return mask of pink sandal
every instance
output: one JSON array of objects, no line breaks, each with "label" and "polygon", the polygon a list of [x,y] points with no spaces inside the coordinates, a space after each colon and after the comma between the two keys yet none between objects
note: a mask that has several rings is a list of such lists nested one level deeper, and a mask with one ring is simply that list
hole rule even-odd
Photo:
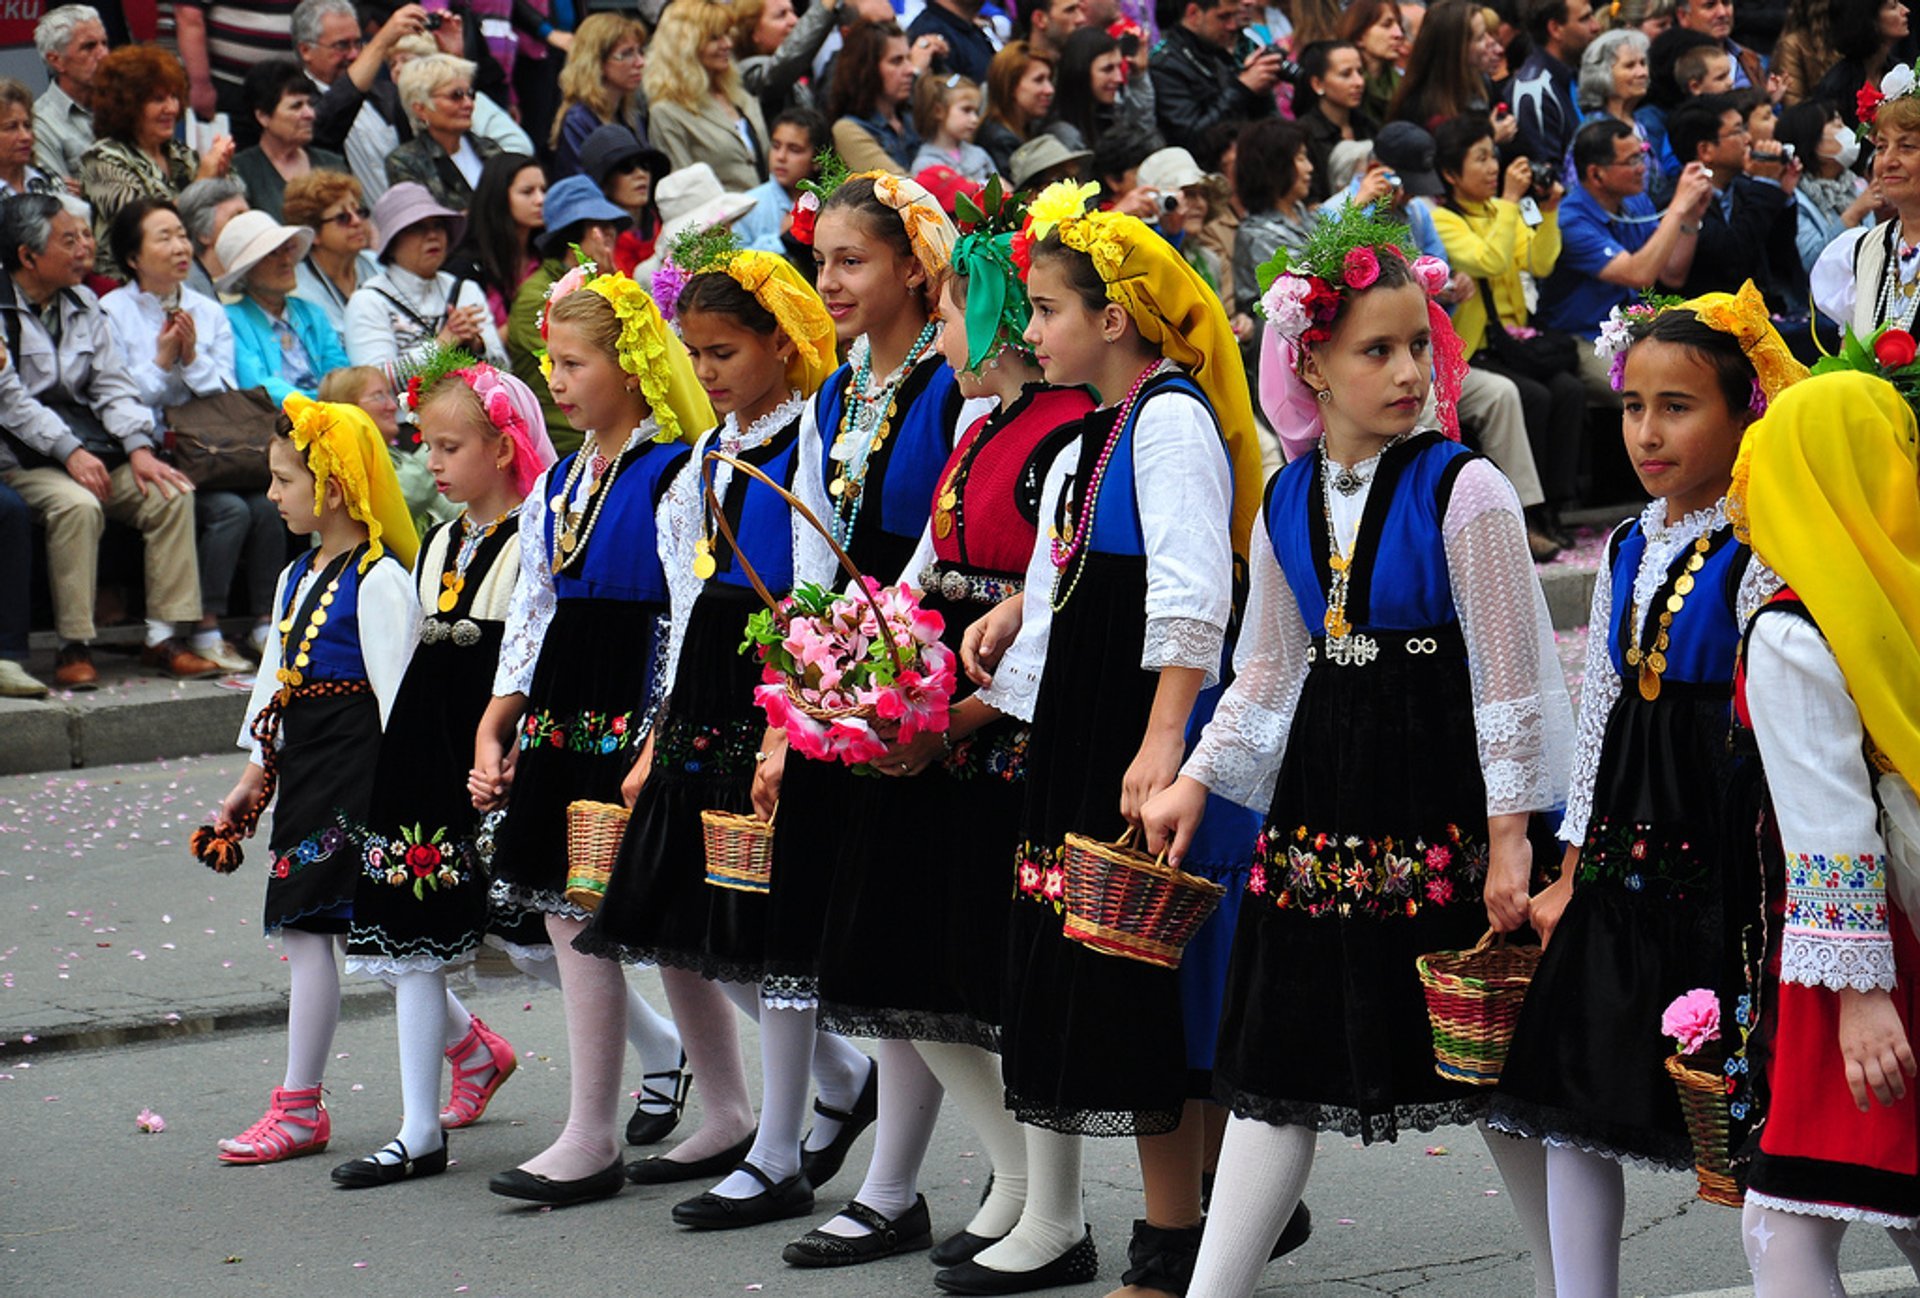
[{"label": "pink sandal", "polygon": [[[217,1154],[220,1161],[230,1164],[262,1164],[282,1161],[325,1151],[330,1139],[331,1121],[319,1086],[299,1090],[274,1088],[267,1114],[230,1142],[250,1146],[246,1152],[222,1150]],[[290,1131],[288,1127],[306,1130],[304,1138]],[[313,1110],[312,1117],[302,1116],[294,1110]]]},{"label": "pink sandal", "polygon": [[[477,1121],[485,1112],[498,1088],[517,1068],[517,1058],[511,1044],[487,1027],[478,1016],[473,1016],[469,1032],[456,1044],[445,1052],[451,1066],[451,1092],[448,1104],[440,1115],[440,1126],[446,1130],[463,1128]],[[483,1084],[472,1080],[490,1069],[492,1074]]]}]

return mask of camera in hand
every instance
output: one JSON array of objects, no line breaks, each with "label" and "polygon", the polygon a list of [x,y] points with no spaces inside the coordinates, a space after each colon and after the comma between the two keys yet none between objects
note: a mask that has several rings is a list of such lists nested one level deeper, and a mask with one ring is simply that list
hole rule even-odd
[{"label": "camera in hand", "polygon": [[1529,158],[1531,171],[1530,194],[1536,201],[1546,201],[1551,198],[1553,188],[1557,180],[1558,165],[1555,161]]}]

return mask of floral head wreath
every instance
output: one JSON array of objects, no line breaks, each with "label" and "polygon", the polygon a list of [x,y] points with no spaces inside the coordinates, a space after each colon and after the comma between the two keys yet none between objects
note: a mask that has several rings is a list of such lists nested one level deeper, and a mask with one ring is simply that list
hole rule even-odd
[{"label": "floral head wreath", "polygon": [[1863,84],[1857,94],[1856,105],[1858,122],[1857,133],[1863,137],[1871,134],[1880,109],[1885,103],[1920,93],[1920,85],[1912,64],[1899,64],[1892,67],[1880,80],[1877,86],[1870,82]]},{"label": "floral head wreath", "polygon": [[654,295],[665,318],[674,319],[679,297],[693,277],[710,273],[727,275],[769,312],[796,350],[786,369],[789,386],[809,396],[818,390],[837,365],[834,325],[819,295],[783,256],[744,248],[728,226],[716,225],[679,235],[663,265],[653,273]]},{"label": "floral head wreath", "polygon": [[[675,403],[672,349],[678,346],[652,297],[637,283],[618,271],[602,274],[591,260],[582,260],[549,288],[540,321],[542,339],[548,337],[554,307],[572,292],[584,290],[600,296],[611,305],[621,325],[615,353],[623,371],[637,378],[657,425],[656,440],[663,443],[681,439],[699,430],[684,428]],[[543,375],[551,379],[552,357],[543,350],[539,358]]]},{"label": "floral head wreath", "polygon": [[1363,208],[1349,204],[1316,225],[1304,248],[1296,252],[1283,248],[1257,272],[1264,291],[1258,309],[1267,322],[1260,373],[1261,403],[1291,460],[1313,448],[1323,432],[1317,397],[1300,376],[1301,366],[1310,348],[1327,341],[1342,303],[1348,295],[1367,290],[1379,280],[1383,261],[1395,258],[1406,265],[1414,282],[1426,293],[1433,352],[1436,410],[1444,436],[1459,441],[1457,400],[1467,368],[1463,348],[1447,314],[1435,297],[1451,280],[1447,263],[1426,254],[1408,259],[1399,242],[1407,234],[1402,227],[1380,221]]},{"label": "floral head wreath", "polygon": [[956,225],[962,232],[951,250],[952,271],[968,280],[966,317],[969,369],[977,371],[988,358],[1004,348],[1025,349],[1021,339],[1031,319],[1030,305],[1021,285],[1023,276],[1012,257],[1011,246],[1023,222],[1026,195],[1006,192],[997,176],[990,180],[977,201],[962,193],[956,199]]},{"label": "floral head wreath", "polygon": [[1773,324],[1771,314],[1760,291],[1748,279],[1735,294],[1710,293],[1689,299],[1651,295],[1625,308],[1614,307],[1595,341],[1595,353],[1610,360],[1610,383],[1616,392],[1624,387],[1626,354],[1634,344],[1647,336],[1657,318],[1670,310],[1690,310],[1703,325],[1734,338],[1756,373],[1748,406],[1754,415],[1764,415],[1769,405],[1785,388],[1808,377],[1810,371],[1795,358]]},{"label": "floral head wreath", "polygon": [[814,177],[799,182],[800,193],[792,213],[791,232],[796,240],[809,247],[813,245],[815,221],[822,206],[849,176],[845,163],[831,147],[820,150],[814,157]]},{"label": "floral head wreath", "polygon": [[291,439],[315,479],[315,511],[323,508],[327,483],[338,483],[349,515],[368,529],[369,547],[358,568],[363,574],[388,549],[410,569],[418,551],[418,537],[407,509],[384,437],[367,413],[353,404],[314,401],[295,391],[286,397],[281,408],[292,422]]},{"label": "floral head wreath", "polygon": [[516,491],[523,497],[530,492],[540,473],[553,464],[557,456],[546,429],[544,416],[537,398],[524,382],[458,349],[439,349],[406,385],[407,406],[416,413],[438,384],[449,379],[462,383],[474,393],[488,422],[514,445],[512,468]]}]

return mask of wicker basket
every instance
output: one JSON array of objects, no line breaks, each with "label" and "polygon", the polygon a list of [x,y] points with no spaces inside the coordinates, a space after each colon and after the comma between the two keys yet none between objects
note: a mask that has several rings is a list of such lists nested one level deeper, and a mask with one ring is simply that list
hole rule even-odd
[{"label": "wicker basket", "polygon": [[605,892],[630,812],[624,806],[583,800],[570,803],[567,809],[567,836],[569,869],[565,895],[568,901],[589,912],[597,911]]},{"label": "wicker basket", "polygon": [[1416,968],[1424,991],[1433,1037],[1436,1073],[1452,1081],[1488,1087],[1498,1081],[1527,988],[1542,952],[1536,946],[1510,946],[1490,930],[1471,950],[1430,953],[1416,958]]},{"label": "wicker basket", "polygon": [[1677,1054],[1667,1057],[1664,1066],[1676,1084],[1693,1147],[1699,1199],[1719,1205],[1736,1208],[1743,1207],[1743,1191],[1731,1173],[1729,1151],[1730,1120],[1725,1077],[1713,1059]]},{"label": "wicker basket", "polygon": [[1178,870],[1130,846],[1135,831],[1129,829],[1117,843],[1103,843],[1078,834],[1066,835],[1064,852],[1066,908],[1063,935],[1093,950],[1171,969],[1179,966],[1185,945],[1222,899],[1225,889],[1212,881]]},{"label": "wicker basket", "polygon": [[770,892],[773,825],[771,820],[762,820],[757,815],[708,810],[701,813],[706,862],[705,882],[716,887],[764,894]]}]

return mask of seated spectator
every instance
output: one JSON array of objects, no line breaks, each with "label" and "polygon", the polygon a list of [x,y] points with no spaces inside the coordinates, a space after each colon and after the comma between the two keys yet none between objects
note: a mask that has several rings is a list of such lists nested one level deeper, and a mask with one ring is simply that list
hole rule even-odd
[{"label": "seated spectator", "polygon": [[1749,86],[1765,87],[1767,82],[1766,59],[1759,53],[1733,41],[1734,0],[1679,0],[1676,12],[1677,26],[1711,37],[1729,57],[1732,63],[1733,89],[1743,89]]},{"label": "seated spectator", "polygon": [[[1030,57],[1056,62],[1063,55],[1065,42],[1077,31],[1092,22],[1092,6],[1083,0],[1033,0],[1020,8],[1027,24],[1025,39],[1002,47],[1002,53],[1013,44],[1027,45]],[[996,92],[992,91],[993,73],[989,70],[990,100]],[[1275,39],[1286,33],[1282,32],[1269,37]]]},{"label": "seated spectator", "polygon": [[1849,126],[1859,126],[1858,94],[1865,85],[1876,84],[1898,62],[1913,60],[1915,53],[1907,5],[1900,0],[1855,0],[1834,5],[1831,14],[1834,53],[1840,57],[1817,83],[1813,95],[1836,105]]},{"label": "seated spectator", "polygon": [[1400,86],[1401,72],[1399,65],[1408,44],[1398,5],[1392,0],[1352,0],[1342,18],[1337,37],[1354,45],[1361,52],[1366,89],[1362,104],[1363,111],[1378,121],[1387,120],[1390,107]]},{"label": "seated spectator", "polygon": [[227,174],[234,153],[231,138],[218,136],[204,158],[174,135],[184,109],[187,79],[178,59],[156,46],[136,45],[113,50],[100,64],[93,107],[96,141],[81,158],[80,175],[85,196],[92,207],[95,238],[103,241],[118,210],[139,197],[174,199],[191,181]]},{"label": "seated spectator", "polygon": [[28,673],[23,664],[30,652],[30,618],[34,552],[31,509],[13,488],[5,484],[4,477],[11,462],[11,451],[0,452],[0,697],[32,699],[45,698],[49,692],[46,685]]},{"label": "seated spectator", "polygon": [[[1405,120],[1430,130],[1443,120],[1470,113],[1489,113],[1495,100],[1484,61],[1487,49],[1498,45],[1490,39],[1484,10],[1470,0],[1439,0],[1429,10],[1412,45],[1406,73],[1387,111],[1389,120]],[[1505,110],[1493,119],[1497,143],[1503,144],[1517,132],[1516,118]]]},{"label": "seated spectator", "polygon": [[1103,30],[1084,27],[1067,39],[1054,88],[1051,114],[1040,129],[1059,138],[1070,149],[1094,149],[1108,132],[1119,132],[1157,148],[1163,138],[1158,125],[1154,84],[1150,77],[1130,76],[1120,40]]},{"label": "seated spectator", "polygon": [[757,100],[763,118],[769,122],[790,108],[810,104],[811,95],[804,92],[801,83],[808,77],[814,58],[835,30],[839,11],[838,0],[820,0],[808,5],[804,15],[797,15],[792,0],[743,0],[733,6],[735,17],[732,32],[734,59],[743,88]]},{"label": "seated spectator", "polygon": [[545,203],[546,229],[536,242],[544,260],[514,296],[507,326],[506,345],[512,372],[535,392],[542,404],[550,437],[557,438],[556,448],[562,456],[580,447],[582,437],[559,409],[540,370],[539,357],[546,349],[539,325],[548,290],[577,262],[573,250],[577,247],[579,259],[603,266],[613,263],[615,242],[632,221],[629,214],[608,201],[589,177],[577,175],[557,180],[547,193]]},{"label": "seated spectator", "polygon": [[79,161],[95,141],[92,107],[97,72],[109,49],[106,32],[98,11],[89,5],[69,4],[48,10],[34,27],[35,47],[48,69],[50,84],[35,103],[34,116],[36,147],[34,161],[39,170],[70,183],[71,192],[79,193]]},{"label": "seated spectator", "polygon": [[1233,299],[1232,266],[1206,245],[1202,235],[1212,215],[1214,177],[1201,169],[1188,150],[1171,147],[1153,151],[1139,165],[1136,178],[1138,186],[1154,199],[1159,233],[1174,247],[1193,270],[1224,303]]},{"label": "seated spectator", "polygon": [[549,141],[555,157],[555,180],[580,172],[579,151],[589,135],[603,125],[623,125],[642,143],[648,139],[646,110],[640,97],[648,29],[638,20],[616,12],[591,13],[577,28],[559,80],[562,95],[561,110],[554,118]]},{"label": "seated spectator", "polygon": [[68,689],[91,689],[98,682],[91,656],[99,542],[107,518],[134,527],[143,537],[147,626],[142,663],[180,679],[219,674],[221,668],[189,650],[178,635],[201,621],[192,482],[156,455],[154,422],[121,358],[107,316],[92,293],[81,287],[86,222],[53,196],[28,194],[0,201],[0,266],[6,273],[0,305],[10,352],[0,383],[0,476],[45,528],[51,592],[61,645],[56,657],[55,682]]},{"label": "seated spectator", "polygon": [[983,14],[984,0],[928,0],[909,26],[907,34],[913,42],[937,41],[943,71],[960,75],[981,85],[985,82],[992,57],[1003,42],[990,17]]},{"label": "seated spectator", "polygon": [[1513,150],[1531,160],[1532,169],[1544,175],[1558,174],[1581,120],[1575,97],[1577,67],[1588,44],[1598,33],[1598,23],[1589,0],[1525,0],[1524,16],[1533,47],[1507,88],[1507,101],[1518,123]]},{"label": "seated spectator", "polygon": [[[115,267],[129,282],[101,299],[121,355],[142,400],[151,408],[156,437],[167,428],[167,411],[187,401],[229,390],[236,385],[234,335],[220,303],[184,285],[192,261],[190,237],[174,206],[162,200],[140,199],[123,208],[113,224],[111,249]],[[228,672],[247,672],[252,665],[223,635],[218,621],[229,611],[230,593],[244,562],[256,653],[265,639],[278,574],[285,558],[289,533],[264,488],[251,492],[199,490],[194,495],[202,617],[189,646],[194,653]]]},{"label": "seated spectator", "polygon": [[466,60],[438,54],[407,61],[396,78],[401,100],[418,132],[386,157],[385,169],[389,185],[412,183],[422,185],[439,204],[461,214],[469,208],[484,162],[501,151],[492,141],[471,132],[474,111],[473,64]]},{"label": "seated spectator", "polygon": [[263,387],[278,405],[293,391],[314,399],[320,381],[329,371],[349,363],[339,335],[321,308],[294,295],[297,285],[297,266],[314,242],[312,229],[278,224],[263,212],[246,211],[229,220],[216,246],[225,269],[217,283],[223,293],[240,295],[225,307],[235,340],[237,386],[242,388]]},{"label": "seated spectator", "polygon": [[1373,140],[1365,168],[1356,172],[1340,193],[1329,199],[1329,205],[1350,203],[1373,208],[1373,214],[1381,220],[1407,226],[1416,251],[1446,260],[1446,251],[1435,225],[1433,201],[1447,192],[1436,170],[1435,138],[1424,130],[1405,122],[1388,123]]},{"label": "seated spectator", "polygon": [[657,183],[671,171],[663,153],[642,145],[624,126],[603,126],[590,135],[581,150],[582,171],[610,202],[627,213],[631,222],[614,247],[614,264],[622,273],[632,274],[634,269],[654,256],[660,240],[664,220],[656,199]]},{"label": "seated spectator", "polygon": [[1560,252],[1558,210],[1564,191],[1556,180],[1539,203],[1540,223],[1530,226],[1518,204],[1534,190],[1531,164],[1522,156],[1507,166],[1504,179],[1490,123],[1483,117],[1460,117],[1443,124],[1435,138],[1437,167],[1449,200],[1433,214],[1451,269],[1475,279],[1478,291],[1455,308],[1453,325],[1471,365],[1507,377],[1519,390],[1535,464],[1545,501],[1528,512],[1531,531],[1544,537],[1559,527],[1557,512],[1574,504],[1584,439],[1586,396],[1570,355],[1566,369],[1548,373],[1516,365],[1489,346],[1489,332],[1496,324],[1509,333],[1526,337],[1530,327],[1523,273],[1542,280],[1552,272]]},{"label": "seated spectator", "polygon": [[658,186],[657,201],[662,223],[652,256],[637,267],[635,274],[643,284],[664,260],[668,251],[681,234],[718,225],[730,226],[751,211],[755,201],[750,194],[726,190],[711,169],[702,162],[665,175]]},{"label": "seated spectator", "polygon": [[[1589,44],[1581,59],[1577,95],[1583,123],[1604,116],[1627,124],[1648,147],[1651,160],[1651,145],[1635,113],[1645,100],[1651,79],[1646,54],[1650,43],[1641,32],[1631,28],[1606,31]],[[1577,183],[1569,148],[1564,177],[1569,184]],[[1650,169],[1648,183],[1649,189],[1662,189],[1660,172]]]},{"label": "seated spectator", "polygon": [[1088,178],[1102,187],[1098,202],[1100,207],[1135,216],[1145,221],[1156,221],[1160,213],[1160,195],[1138,184],[1138,169],[1154,150],[1150,137],[1128,132],[1109,132],[1100,142],[1087,163]]},{"label": "seated spectator", "polygon": [[[1652,42],[1674,27],[1678,0],[1616,0],[1613,22],[1615,29],[1630,28],[1639,31]],[[1817,4],[1827,0],[1815,0]]]},{"label": "seated spectator", "polygon": [[1717,196],[1706,208],[1695,254],[1681,290],[1688,298],[1710,291],[1733,292],[1751,278],[1777,316],[1805,318],[1805,281],[1798,254],[1798,223],[1794,193],[1801,171],[1799,163],[1750,157],[1750,132],[1730,95],[1708,95],[1694,98],[1675,110],[1667,123],[1675,154],[1706,167]]},{"label": "seated spectator", "polygon": [[913,97],[914,124],[923,142],[911,165],[915,174],[931,168],[946,167],[972,185],[983,185],[996,172],[992,158],[974,142],[980,123],[981,99],[979,86],[955,73],[945,78],[937,76],[922,77],[916,84]]},{"label": "seated spectator", "polygon": [[907,108],[918,71],[905,33],[896,25],[862,23],[850,27],[834,66],[832,87],[827,104],[834,148],[851,172],[881,170],[907,175],[922,143]]},{"label": "seated spectator", "polygon": [[[393,81],[375,86],[358,111],[347,138],[346,151],[350,170],[361,183],[367,201],[375,202],[390,184],[386,161],[397,149],[420,134],[413,114],[404,107],[398,79],[408,64],[422,58],[446,58],[432,37],[419,32],[394,41],[386,62]],[[534,153],[531,139],[499,103],[485,93],[475,91],[471,103],[471,118],[465,134],[474,141],[487,140],[493,147],[486,154],[497,152]],[[399,22],[409,6],[397,12],[389,25]]]},{"label": "seated spectator", "polygon": [[[1240,123],[1275,114],[1274,91],[1282,76],[1282,59],[1275,50],[1261,49],[1240,60],[1234,55],[1241,18],[1239,0],[1158,0],[1157,14],[1163,37],[1151,53],[1150,71],[1159,131],[1165,142],[1192,150],[1209,127],[1222,120]],[[1063,67],[1062,94],[1066,93]]]},{"label": "seated spectator", "polygon": [[496,329],[504,328],[512,299],[519,286],[539,264],[532,242],[542,228],[546,181],[543,167],[529,156],[502,154],[490,160],[482,173],[465,237],[453,256],[460,272],[482,283]]},{"label": "seated spectator", "polygon": [[826,120],[811,109],[791,108],[774,117],[769,148],[769,180],[749,192],[756,205],[734,225],[744,247],[787,256],[810,281],[814,270],[810,248],[791,238],[792,211],[799,194],[799,183],[814,176],[816,155],[828,145]]},{"label": "seated spectator", "polygon": [[313,232],[312,244],[297,266],[295,296],[321,310],[336,333],[344,337],[347,304],[356,290],[381,272],[370,250],[374,235],[370,213],[357,178],[341,172],[321,170],[295,181],[286,192],[284,220],[290,226],[303,226]]},{"label": "seated spectator", "polygon": [[417,4],[401,4],[370,33],[363,25],[353,0],[302,0],[293,11],[290,34],[294,53],[312,83],[316,96],[315,146],[353,156],[346,145],[362,109],[372,102],[378,117],[378,104],[394,95],[391,83],[383,75],[397,43],[405,37],[426,34],[424,10]]},{"label": "seated spectator", "polygon": [[1347,42],[1317,42],[1306,47],[1299,58],[1300,72],[1292,102],[1293,115],[1305,131],[1314,174],[1308,201],[1315,206],[1326,201],[1334,189],[1331,165],[1333,148],[1342,143],[1372,141],[1379,125],[1361,109],[1365,88],[1363,66],[1358,49]]},{"label": "seated spectator", "polygon": [[260,128],[259,143],[234,155],[233,171],[246,185],[250,206],[282,220],[286,184],[317,170],[346,172],[347,164],[344,155],[312,146],[315,119],[312,82],[300,65],[292,59],[274,59],[255,64],[247,73],[244,90],[248,106]]},{"label": "seated spectator", "polygon": [[1710,37],[1676,27],[1654,40],[1648,51],[1649,83],[1647,99],[1634,114],[1642,135],[1655,152],[1649,171],[1649,192],[1658,203],[1664,201],[1665,189],[1658,181],[1671,182],[1681,168],[1667,139],[1666,117],[1676,106],[1698,93],[1724,93],[1731,89],[1731,61]]},{"label": "seated spectator", "polygon": [[245,186],[237,177],[228,176],[196,181],[182,191],[175,203],[194,246],[194,263],[185,285],[207,297],[218,300],[217,280],[223,273],[216,251],[218,237],[232,217],[248,209]]},{"label": "seated spectator", "polygon": [[1805,169],[1795,192],[1798,221],[1798,246],[1802,265],[1810,275],[1822,252],[1846,232],[1857,228],[1874,212],[1879,200],[1867,182],[1850,169],[1859,157],[1860,141],[1845,125],[1834,105],[1812,99],[1784,110],[1775,126],[1776,140],[1791,146]]},{"label": "seated spectator", "polygon": [[1054,57],[1040,54],[1030,42],[1014,40],[999,50],[989,68],[986,112],[975,141],[989,153],[998,174],[1010,175],[1012,153],[1029,139],[1048,116],[1056,94]]},{"label": "seated spectator", "polygon": [[1233,270],[1235,300],[1244,312],[1261,299],[1256,271],[1282,248],[1298,251],[1304,249],[1314,222],[1306,199],[1314,173],[1304,131],[1297,123],[1268,118],[1246,126],[1236,142],[1233,174],[1237,196],[1245,211],[1235,240]]},{"label": "seated spectator", "polygon": [[418,535],[424,535],[434,524],[458,517],[461,509],[438,490],[417,425],[401,423],[401,410],[392,386],[383,371],[371,366],[349,366],[329,372],[320,385],[319,401],[356,405],[367,413],[385,440],[405,502]]},{"label": "seated spectator", "polygon": [[463,347],[478,358],[503,367],[507,360],[488,310],[484,289],[476,280],[460,280],[442,268],[466,224],[466,217],[441,205],[421,186],[403,183],[392,186],[374,207],[375,253],[383,272],[360,287],[349,299],[346,314],[346,348],[350,364],[376,366],[386,373],[397,392],[411,370],[424,364],[438,347]]},{"label": "seated spectator", "polygon": [[1784,82],[1784,105],[1792,107],[1814,97],[1816,87],[1841,57],[1833,45],[1831,14],[1834,0],[1791,0],[1784,25],[1770,56],[1770,71]]},{"label": "seated spectator", "polygon": [[731,36],[735,13],[729,5],[713,0],[676,0],[663,14],[643,76],[652,142],[664,152],[675,169],[704,160],[729,188],[745,191],[766,179],[766,129],[757,100],[745,91],[734,63]]},{"label": "seated spectator", "polygon": [[1559,216],[1562,250],[1552,273],[1539,284],[1540,320],[1545,326],[1574,336],[1580,344],[1582,377],[1591,399],[1618,402],[1610,383],[1608,362],[1595,356],[1592,343],[1614,308],[1630,305],[1649,289],[1678,290],[1688,277],[1706,207],[1714,201],[1713,184],[1698,164],[1681,173],[1672,202],[1661,215],[1646,194],[1647,152],[1629,126],[1605,116],[1585,125],[1574,140],[1573,164],[1579,179],[1562,203]]},{"label": "seated spectator", "polygon": [[64,182],[49,177],[34,164],[35,144],[32,93],[25,85],[10,78],[0,77],[0,198],[26,192],[70,192]]},{"label": "seated spectator", "polygon": [[1078,178],[1093,158],[1090,150],[1071,150],[1055,136],[1042,133],[1020,146],[1011,159],[1010,178],[1015,189],[1038,192],[1058,180]]},{"label": "seated spectator", "polygon": [[1920,308],[1920,258],[1900,255],[1910,246],[1910,232],[1920,231],[1920,171],[1910,160],[1920,155],[1920,96],[1909,93],[1880,104],[1870,139],[1875,149],[1874,188],[1895,216],[1872,227],[1844,231],[1821,254],[1811,274],[1810,294],[1822,314],[1839,325],[1849,325],[1863,338],[1886,323],[1910,332],[1920,330],[1915,311]]}]

